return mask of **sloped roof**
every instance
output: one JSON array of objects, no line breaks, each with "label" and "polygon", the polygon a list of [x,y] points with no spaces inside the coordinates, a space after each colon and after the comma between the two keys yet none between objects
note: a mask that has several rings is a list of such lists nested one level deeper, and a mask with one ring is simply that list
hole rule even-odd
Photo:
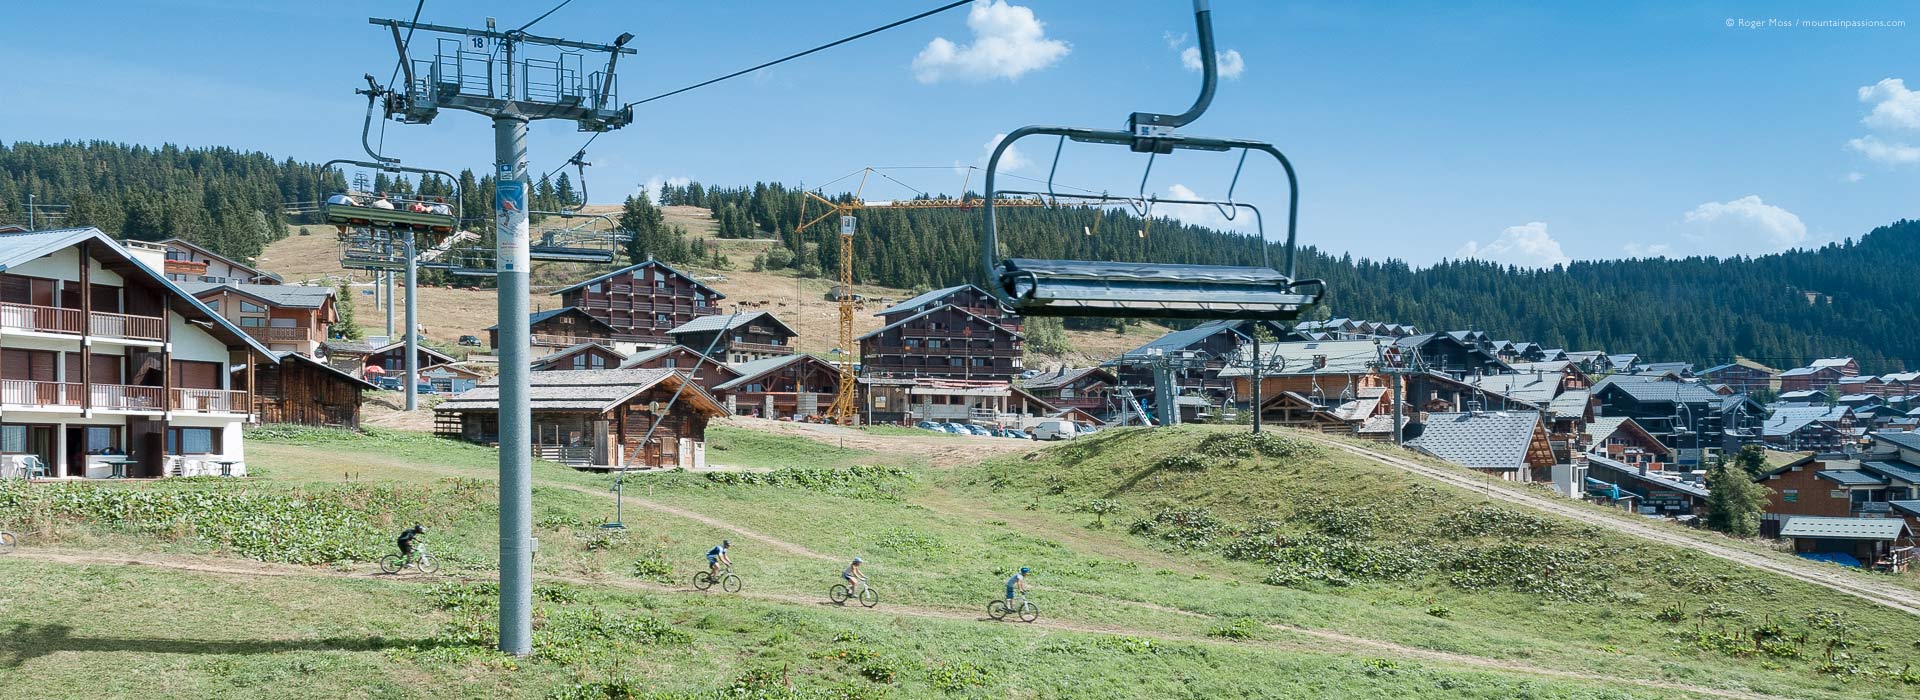
[{"label": "sloped roof", "polygon": [[[606,322],[594,316],[582,308],[568,306],[534,312],[529,313],[529,326],[535,325],[560,315],[575,312],[588,319],[592,324],[596,324],[604,328],[610,333],[615,332],[615,328]],[[483,330],[496,330],[500,328],[497,323]]]},{"label": "sloped roof", "polygon": [[0,272],[87,241],[100,243],[95,252],[117,260],[170,292],[168,308],[187,316],[207,321],[235,343],[243,345],[274,363],[279,361],[277,354],[253,338],[219,313],[215,312],[164,275],[149,268],[120,244],[95,227],[44,230],[24,233],[0,234]]},{"label": "sloped roof", "polygon": [[552,295],[558,296],[568,292],[627,273],[649,267],[656,267],[687,279],[695,286],[712,295],[714,299],[724,299],[726,296],[700,282],[691,275],[678,270],[656,260],[649,260],[596,276],[554,291]]},{"label": "sloped roof", "polygon": [[1897,480],[1911,484],[1920,484],[1920,466],[1901,461],[1874,460],[1876,461],[1862,461],[1861,466],[1864,471],[1868,471],[1886,478]]},{"label": "sloped roof", "polygon": [[1483,375],[1467,377],[1466,381],[1480,389],[1537,405],[1544,406],[1549,404],[1557,397],[1562,376],[1557,373],[1530,373],[1526,374],[1509,374]]},{"label": "sloped roof", "polygon": [[1850,518],[1794,515],[1788,517],[1780,532],[1781,537],[1832,539],[1875,540],[1895,540],[1909,532],[1905,520],[1901,518]]},{"label": "sloped roof", "polygon": [[1572,361],[1566,360],[1546,360],[1548,361],[1510,363],[1509,366],[1517,373],[1523,374],[1540,373],[1564,373],[1566,369],[1573,365]]},{"label": "sloped roof", "polygon": [[1875,474],[1862,470],[1840,469],[1827,469],[1816,472],[1815,476],[1833,481],[1843,485],[1856,486],[1884,486],[1888,483],[1885,479]]},{"label": "sloped roof", "polygon": [[1466,467],[1486,469],[1516,469],[1525,467],[1527,451],[1542,418],[1538,412],[1431,413],[1422,434],[1405,444],[1433,456]]},{"label": "sloped roof", "polygon": [[[528,374],[530,385],[528,397],[533,411],[605,412],[620,405],[639,393],[664,382],[673,384],[684,380],[684,376],[671,369],[612,369],[559,372],[533,372]],[[497,377],[473,389],[450,398],[435,407],[435,411],[497,411],[499,407],[499,388]],[[681,396],[681,401],[714,416],[726,415],[725,409],[695,383],[688,382]]]},{"label": "sloped roof", "polygon": [[727,366],[740,375],[716,386],[714,391],[728,391],[749,383],[765,375],[797,363],[812,362],[821,364],[829,371],[838,372],[839,368],[815,356],[806,354],[795,354],[761,359],[747,362],[730,364]]},{"label": "sloped roof", "polygon": [[[1327,341],[1264,343],[1260,348],[1262,365],[1270,368],[1278,366],[1277,371],[1271,371],[1265,376],[1292,376],[1365,374],[1371,372],[1380,355],[1379,348],[1373,340],[1337,340]],[[1243,360],[1222,369],[1217,376],[1226,377],[1251,376],[1251,368]],[[1250,351],[1242,356],[1242,360],[1251,357]],[[1320,358],[1324,358],[1324,366],[1319,365]]]},{"label": "sloped roof", "polygon": [[178,286],[197,298],[222,290],[226,290],[261,300],[273,306],[289,308],[320,309],[334,296],[335,291],[332,287],[302,285],[178,282]]},{"label": "sloped roof", "polygon": [[1638,365],[1632,370],[1636,373],[1647,373],[1656,374],[1668,372],[1683,375],[1692,372],[1692,364],[1687,362],[1657,362]]},{"label": "sloped roof", "polygon": [[1837,423],[1846,417],[1847,409],[1843,407],[1809,406],[1782,406],[1775,409],[1762,426],[1762,434],[1769,436],[1786,436],[1798,431],[1813,423]]},{"label": "sloped roof", "polygon": [[1854,362],[1854,358],[1850,357],[1836,357],[1834,358],[1825,358],[1817,359],[1810,363],[1809,367],[1816,368],[1820,368],[1831,367],[1838,368],[1846,366]]},{"label": "sloped roof", "polygon": [[1723,397],[1698,383],[1666,380],[1656,375],[1611,375],[1594,386],[1591,390],[1597,395],[1610,388],[1617,388],[1638,402],[1666,402],[1707,403],[1719,406]]},{"label": "sloped roof", "polygon": [[970,284],[964,284],[933,290],[922,293],[900,302],[878,312],[873,315],[882,316],[904,311],[914,310],[921,306],[934,302],[952,294],[971,288],[986,296],[989,293],[985,290]]},{"label": "sloped roof", "polygon": [[1022,334],[1009,330],[999,324],[957,306],[946,304],[924,310],[896,321],[866,334],[861,335],[858,339],[862,340],[879,335],[885,332],[902,326],[915,320],[944,309],[951,308],[973,321],[989,327],[989,332],[1004,332],[1019,340],[1025,338]]},{"label": "sloped roof", "polygon": [[797,335],[792,328],[767,311],[755,311],[750,313],[728,314],[718,314],[699,317],[668,331],[667,335],[677,335],[689,333],[728,330],[751,324],[762,317],[783,329],[790,335]]},{"label": "sloped roof", "polygon": [[1585,415],[1590,398],[1590,393],[1588,389],[1569,389],[1553,399],[1548,406],[1549,413],[1556,417],[1579,417]]},{"label": "sloped roof", "polygon": [[625,356],[613,348],[597,342],[582,342],[535,359],[530,364],[536,367],[548,364],[563,359],[591,348],[598,348],[624,360]]},{"label": "sloped roof", "polygon": [[1664,478],[1653,473],[1641,475],[1639,467],[1598,455],[1588,455],[1589,465],[1603,468],[1625,477],[1654,487],[1682,492],[1694,497],[1703,499],[1709,496],[1709,491],[1703,486],[1678,479]]},{"label": "sloped roof", "polygon": [[156,242],[164,246],[177,246],[190,249],[231,266],[252,272],[256,276],[280,280],[281,276],[232,259],[209,250],[204,247],[181,238],[175,237]]},{"label": "sloped roof", "polygon": [[[628,357],[621,365],[621,369],[633,368],[676,352],[683,352],[695,356],[696,361],[700,362],[701,367],[716,367],[724,371],[737,374],[732,368],[710,357],[705,356],[698,350],[682,345],[669,345],[642,351]],[[677,367],[674,369],[692,369]]]},{"label": "sloped roof", "polygon": [[1101,367],[1074,368],[1062,367],[1052,372],[1043,373],[1025,380],[1017,381],[1018,386],[1028,390],[1052,388],[1066,385],[1077,381],[1091,373],[1098,373],[1111,383],[1115,378],[1110,371]]},{"label": "sloped roof", "polygon": [[1245,321],[1221,320],[1202,323],[1191,328],[1168,332],[1153,340],[1122,353],[1121,359],[1128,359],[1144,357],[1154,350],[1170,352],[1186,348],[1218,333],[1225,332],[1235,332]]},{"label": "sloped roof", "polygon": [[1914,450],[1920,450],[1920,433],[1912,432],[1875,432],[1870,436],[1874,439],[1887,442],[1903,448]]},{"label": "sloped roof", "polygon": [[294,352],[277,352],[274,356],[283,363],[307,364],[324,370],[337,380],[357,385],[368,390],[379,390],[378,386],[365,380],[333,367],[326,363],[310,357]]}]

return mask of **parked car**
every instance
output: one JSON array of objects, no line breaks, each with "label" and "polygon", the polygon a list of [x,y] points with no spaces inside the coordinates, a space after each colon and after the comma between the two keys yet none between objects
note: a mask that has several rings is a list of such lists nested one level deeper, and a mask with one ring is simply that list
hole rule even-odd
[{"label": "parked car", "polygon": [[991,429],[976,425],[967,425],[968,428],[972,434],[979,436],[994,437],[995,433]]},{"label": "parked car", "polygon": [[394,391],[398,391],[402,389],[401,381],[398,376],[377,375],[372,378],[369,381],[383,390]]},{"label": "parked car", "polygon": [[1073,421],[1063,420],[1048,420],[1035,425],[1030,432],[1032,440],[1067,440],[1075,438],[1080,432]]},{"label": "parked car", "polygon": [[458,338],[458,344],[462,346],[478,347],[482,346],[482,342],[477,336],[471,335],[463,335]]},{"label": "parked car", "polygon": [[999,437],[1019,439],[1030,439],[1030,435],[1024,431],[1017,429],[1007,428],[999,431],[998,435]]},{"label": "parked car", "polygon": [[940,430],[952,434],[969,434],[969,433],[956,424],[948,423],[936,423]]}]

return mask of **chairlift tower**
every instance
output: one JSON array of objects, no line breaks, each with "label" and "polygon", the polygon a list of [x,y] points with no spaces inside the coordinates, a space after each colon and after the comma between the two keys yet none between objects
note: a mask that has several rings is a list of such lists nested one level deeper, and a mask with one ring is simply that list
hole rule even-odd
[{"label": "chairlift tower", "polygon": [[[515,655],[531,654],[531,421],[529,397],[529,240],[527,126],[534,119],[574,120],[581,131],[604,132],[632,123],[632,109],[616,99],[615,69],[619,56],[637,53],[626,45],[634,36],[625,32],[610,44],[587,43],[529,34],[522,29],[499,31],[490,17],[484,30],[389,19],[371,18],[369,23],[390,29],[405,86],[385,96],[385,117],[408,124],[430,124],[442,109],[457,109],[486,116],[494,122],[496,193],[494,198],[499,335],[500,517],[500,651]],[[431,58],[414,59],[402,31],[436,34]],[[605,65],[588,74],[587,58],[605,55]]]}]

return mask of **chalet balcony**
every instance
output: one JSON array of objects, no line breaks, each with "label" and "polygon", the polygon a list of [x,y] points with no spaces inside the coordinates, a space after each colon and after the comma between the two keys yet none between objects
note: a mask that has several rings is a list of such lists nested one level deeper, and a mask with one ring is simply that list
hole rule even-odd
[{"label": "chalet balcony", "polygon": [[1112,399],[1097,397],[1060,398],[1041,398],[1047,403],[1058,408],[1077,408],[1091,411],[1105,409],[1116,402]]},{"label": "chalet balcony", "polygon": [[97,337],[159,342],[165,337],[165,318],[140,316],[94,311],[89,321],[80,309],[8,303],[0,303],[0,327],[9,330],[76,335],[87,334]]},{"label": "chalet balcony", "polygon": [[172,390],[172,410],[199,413],[248,413],[250,408],[247,392],[215,389],[193,389],[180,388]]},{"label": "chalet balcony", "polygon": [[56,407],[79,408],[82,403],[82,384],[78,383],[6,379],[0,381],[0,405],[29,408],[40,407]]},{"label": "chalet balcony", "polygon": [[167,258],[164,264],[164,272],[168,274],[183,274],[197,277],[206,273],[209,265],[205,262]]},{"label": "chalet balcony", "polygon": [[102,410],[133,411],[163,411],[164,388],[156,386],[141,386],[110,384],[91,384],[90,389],[91,408]]},{"label": "chalet balcony", "polygon": [[589,342],[607,342],[604,338],[547,334],[530,334],[529,339],[530,345],[535,346],[561,348],[570,347],[577,344]]},{"label": "chalet balcony", "polygon": [[1023,356],[1020,348],[999,347],[977,348],[953,347],[924,347],[876,346],[873,350],[873,355],[893,355],[935,357],[996,357],[1015,358]]},{"label": "chalet balcony", "polygon": [[647,343],[666,345],[671,345],[676,342],[670,337],[665,335],[653,335],[629,333],[614,333],[611,340],[622,342]]},{"label": "chalet balcony", "polygon": [[309,328],[265,327],[244,327],[243,329],[249,336],[262,343],[305,343],[314,341],[314,332]]},{"label": "chalet balcony", "polygon": [[762,343],[744,342],[732,342],[727,345],[729,351],[737,352],[756,353],[792,354],[796,351],[793,346]]}]

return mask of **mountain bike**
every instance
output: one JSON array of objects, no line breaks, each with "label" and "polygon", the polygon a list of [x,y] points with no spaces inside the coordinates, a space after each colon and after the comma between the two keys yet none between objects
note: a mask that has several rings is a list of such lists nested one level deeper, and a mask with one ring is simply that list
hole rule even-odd
[{"label": "mountain bike", "polygon": [[723,591],[731,593],[740,591],[742,584],[741,577],[733,573],[730,567],[721,568],[717,575],[706,571],[697,571],[693,578],[693,584],[697,590],[706,591],[717,582]]},{"label": "mountain bike", "polygon": [[404,555],[397,553],[390,554],[383,558],[380,563],[382,572],[388,574],[396,574],[410,566],[423,574],[435,574],[440,570],[438,561],[430,557],[423,546],[417,546],[412,555]]},{"label": "mountain bike", "polygon": [[0,555],[12,554],[15,549],[17,544],[17,537],[14,533],[0,529]]},{"label": "mountain bike", "polygon": [[988,615],[995,620],[1002,620],[1010,614],[1016,615],[1021,621],[1030,623],[1036,620],[1039,615],[1039,608],[1023,595],[1017,595],[1012,602],[1002,599],[996,599],[990,602],[987,607]]},{"label": "mountain bike", "polygon": [[844,582],[835,584],[829,590],[829,597],[832,602],[843,605],[850,599],[857,599],[859,603],[865,607],[871,608],[877,605],[880,596],[875,589],[863,580],[858,585],[859,590],[857,597]]}]

